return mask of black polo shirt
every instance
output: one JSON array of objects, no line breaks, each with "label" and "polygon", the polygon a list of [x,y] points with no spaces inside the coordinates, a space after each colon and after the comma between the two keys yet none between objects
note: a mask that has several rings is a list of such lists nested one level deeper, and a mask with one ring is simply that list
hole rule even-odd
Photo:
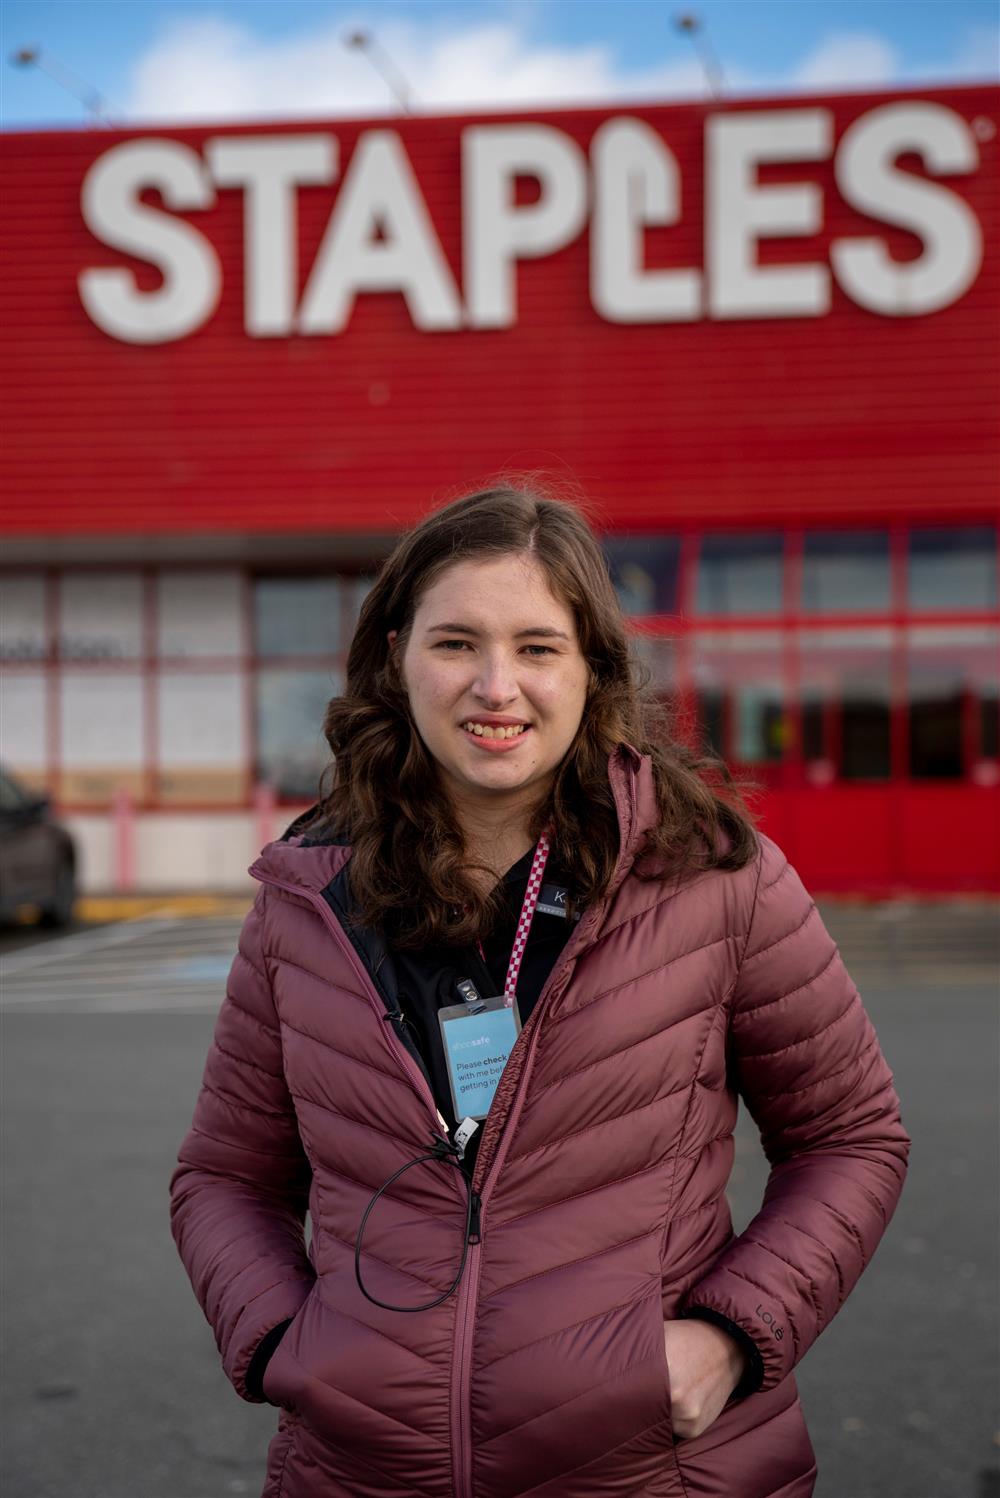
[{"label": "black polo shirt", "polygon": [[[461,947],[439,944],[421,950],[393,949],[401,1011],[430,1074],[437,1105],[448,1124],[451,1136],[460,1120],[455,1119],[437,1013],[439,1009],[463,1003],[457,984],[469,978],[484,998],[502,994],[534,855],[532,848],[503,876],[504,904],[494,929],[482,941],[485,963],[476,946]],[[544,875],[541,899],[532,922],[516,986],[518,1009],[522,1026],[527,1022],[550,972],[575,926],[575,919],[546,912],[541,905],[560,903],[554,892],[567,890],[565,874],[550,856]],[[486,1121],[481,1121],[467,1147],[463,1165],[471,1176]]]}]

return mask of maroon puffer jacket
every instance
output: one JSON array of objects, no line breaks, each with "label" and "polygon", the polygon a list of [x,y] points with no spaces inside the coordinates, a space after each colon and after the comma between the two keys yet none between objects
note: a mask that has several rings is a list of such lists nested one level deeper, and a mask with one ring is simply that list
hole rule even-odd
[{"label": "maroon puffer jacket", "polygon": [[[245,1398],[249,1359],[269,1328],[294,1317],[266,1368],[264,1391],[283,1410],[270,1451],[263,1498],[807,1498],[816,1470],[791,1371],[843,1302],[873,1253],[901,1191],[908,1145],[889,1072],[858,994],[809,895],[773,840],[761,837],[761,856],[742,871],[695,873],[664,883],[639,881],[629,870],[655,808],[649,762],[622,748],[609,765],[623,836],[613,893],[582,917],[515,1046],[486,1122],[473,1182],[483,1205],[458,1290],[434,1309],[409,1314],[378,1308],[359,1291],[353,1249],[363,1209],[388,1176],[442,1135],[430,1089],[388,1022],[373,977],[324,896],[350,851],[293,838],[268,845],[250,872],[263,884],[241,934],[195,1114],[171,1183],[173,1233],[231,1380]],[[433,1300],[453,1282],[465,1243],[466,1187],[452,1163],[433,1160],[406,1171],[373,1210],[364,1235],[363,1280],[375,1298],[404,1306]],[[673,1443],[662,1321],[698,1304],[739,1323],[759,1348],[765,1371],[761,1391],[731,1403],[700,1438]],[[761,1211],[736,1239],[723,1193],[732,1162],[738,1090],[756,1118],[772,1168]],[[306,1207],[313,1227],[308,1257],[302,1241]]]}]

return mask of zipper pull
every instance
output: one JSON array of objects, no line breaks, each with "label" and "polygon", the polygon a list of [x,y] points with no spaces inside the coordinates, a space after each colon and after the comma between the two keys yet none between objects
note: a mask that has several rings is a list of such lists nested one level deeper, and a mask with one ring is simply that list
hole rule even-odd
[{"label": "zipper pull", "polygon": [[471,1191],[471,1207],[468,1242],[475,1245],[481,1241],[481,1226],[480,1222],[481,1206],[481,1198],[477,1192]]}]

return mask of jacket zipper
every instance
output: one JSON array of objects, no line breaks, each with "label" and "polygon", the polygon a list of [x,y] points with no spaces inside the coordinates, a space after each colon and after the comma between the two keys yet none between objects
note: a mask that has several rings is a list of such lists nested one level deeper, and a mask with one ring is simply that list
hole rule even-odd
[{"label": "jacket zipper", "polygon": [[[532,1013],[513,1047],[523,1043],[526,1054],[493,1157],[487,1168],[481,1147],[472,1179],[472,1215],[466,1271],[459,1288],[459,1302],[456,1320],[456,1341],[452,1386],[453,1498],[472,1498],[471,1380],[474,1324],[481,1270],[481,1249],[482,1221],[490,1191],[505,1159],[521,1107],[530,1074],[542,1012],[565,987],[571,967],[599,929],[611,899],[624,878],[629,865],[622,862],[608,893],[594,910],[583,917],[578,930],[561,955],[541,991]],[[635,803],[635,774],[631,773],[627,797],[612,785],[620,825],[623,829]]]},{"label": "jacket zipper", "polygon": [[470,1395],[474,1324],[481,1267],[481,1224],[482,1202],[478,1194],[472,1190],[472,1212],[470,1224],[466,1270],[459,1287],[459,1298],[456,1316],[456,1340],[451,1389],[452,1438],[454,1454],[454,1498],[472,1498],[472,1452]]},{"label": "jacket zipper", "polygon": [[[340,927],[334,914],[322,896],[301,887],[280,881],[250,869],[250,873],[260,882],[305,899],[316,908],[329,928],[342,952],[348,957],[379,1020],[379,1028],[390,1051],[404,1071],[418,1095],[426,1105],[431,1117],[434,1134],[448,1141],[446,1132],[442,1128],[433,1096],[425,1078],[395,1033],[384,1024],[382,1002],[359,958]],[[466,1203],[464,1190],[456,1175],[455,1184],[464,1208]]]},{"label": "jacket zipper", "polygon": [[[452,1422],[454,1498],[472,1498],[471,1372],[474,1339],[473,1332],[481,1271],[481,1249],[482,1221],[488,1195],[505,1157],[524,1095],[536,1044],[541,1012],[553,994],[565,987],[564,976],[587,941],[582,940],[567,948],[543,987],[535,1007],[518,1039],[525,1037],[525,1057],[518,1083],[509,1106],[503,1130],[487,1175],[480,1170],[481,1155],[473,1172],[472,1207],[467,1265],[459,1289],[459,1301],[456,1319],[456,1340],[452,1385]],[[593,913],[586,936],[587,940],[599,926],[607,902],[603,902]],[[479,1190],[474,1186],[478,1177]]]}]

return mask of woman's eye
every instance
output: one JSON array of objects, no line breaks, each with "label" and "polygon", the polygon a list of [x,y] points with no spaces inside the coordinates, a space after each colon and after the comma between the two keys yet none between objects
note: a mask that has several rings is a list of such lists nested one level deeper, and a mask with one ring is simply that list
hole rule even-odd
[{"label": "woman's eye", "polygon": [[438,642],[437,648],[457,652],[471,647],[468,641],[460,640],[445,640]]},{"label": "woman's eye", "polygon": [[525,647],[528,652],[535,655],[540,656],[557,653],[551,647],[540,645],[530,645]]}]

